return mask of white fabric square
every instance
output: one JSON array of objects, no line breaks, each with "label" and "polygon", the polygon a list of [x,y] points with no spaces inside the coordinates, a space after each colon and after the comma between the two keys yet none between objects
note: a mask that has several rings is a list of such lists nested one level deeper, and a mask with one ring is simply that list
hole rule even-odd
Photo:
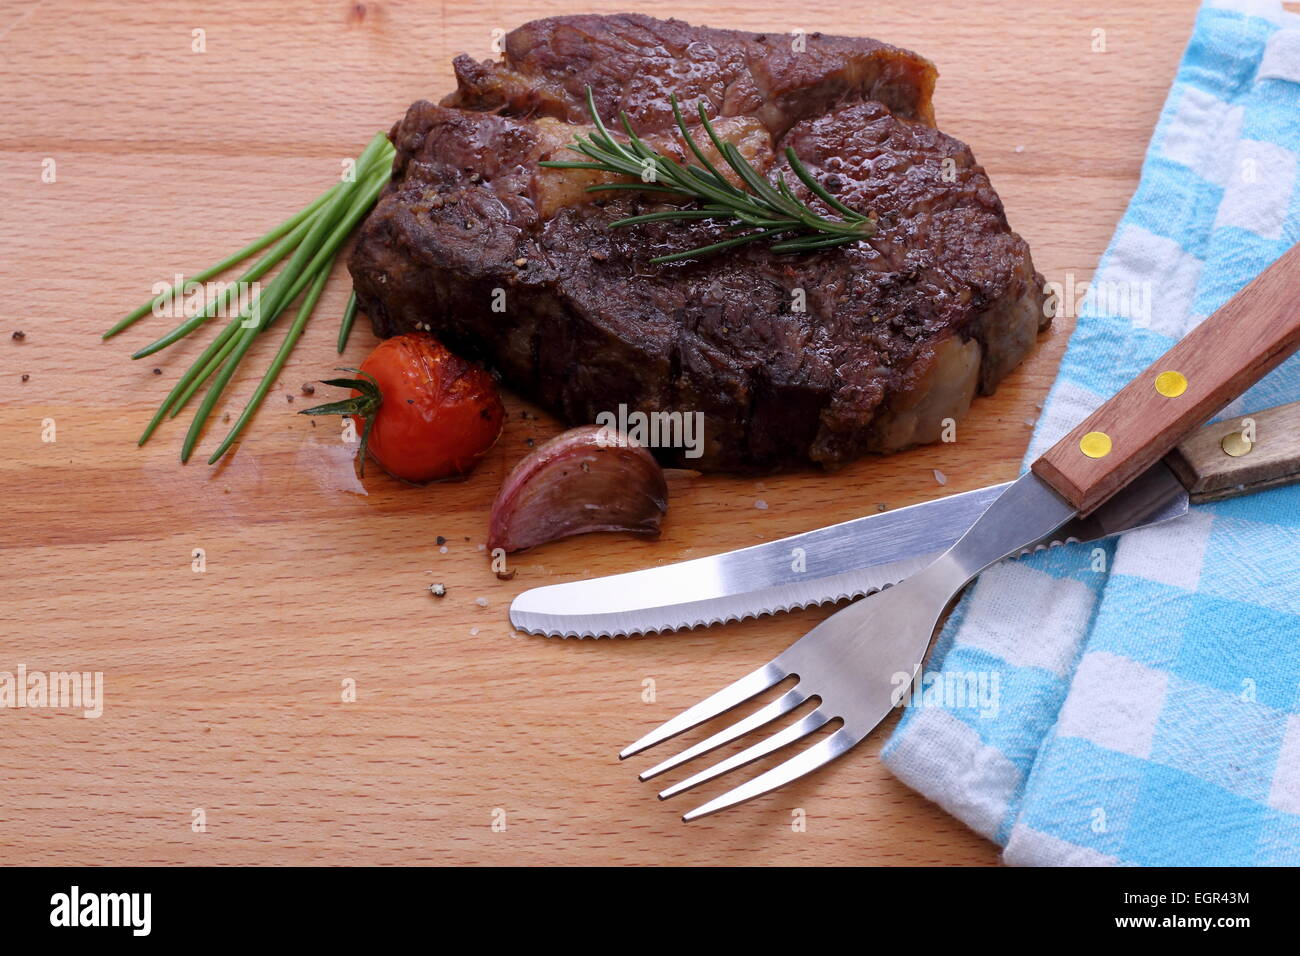
[{"label": "white fabric square", "polygon": [[1184,87],[1174,114],[1167,123],[1160,150],[1168,158],[1185,166],[1215,185],[1224,186],[1230,176],[1232,151],[1223,147],[1223,143],[1233,143],[1239,138],[1244,114],[1244,110],[1197,88]]},{"label": "white fabric square", "polygon": [[1213,562],[1203,571],[1199,590],[1203,593],[1236,601],[1247,600],[1250,604],[1291,615],[1300,615],[1300,566],[1296,563],[1300,552],[1300,527],[1266,523],[1262,514],[1259,521],[1223,516],[1217,517],[1214,529]]},{"label": "white fabric square", "polygon": [[1054,389],[1045,409],[1037,422],[1027,455],[1028,461],[1037,458],[1097,409],[1105,400],[1103,396],[1070,382],[1060,381]]},{"label": "white fabric square", "polygon": [[1118,858],[1062,840],[1018,822],[1014,826],[1004,852],[1004,861],[1011,865],[1048,866],[1079,866],[1094,867],[1119,865]]},{"label": "white fabric square", "polygon": [[1241,140],[1238,145],[1232,171],[1216,216],[1214,229],[1232,225],[1271,240],[1280,239],[1296,180],[1297,155],[1291,151],[1272,143],[1255,140]]},{"label": "white fabric square", "polygon": [[983,743],[974,730],[941,708],[923,708],[909,716],[910,730],[895,743],[890,758],[890,769],[902,782],[956,816],[977,832],[989,839],[994,839],[1008,810],[1011,799],[1022,784],[1022,774],[1002,752]]},{"label": "white fabric square", "polygon": [[981,575],[972,595],[961,633],[961,646],[980,649],[999,657],[1014,667],[1038,667],[1061,677],[1067,677],[1081,640],[1089,624],[1095,598],[1094,591],[1077,580],[1056,578],[1024,563],[1011,560],[994,565]]},{"label": "white fabric square", "polygon": [[1163,706],[1168,686],[1168,674],[1108,652],[1095,651],[1085,654],[1080,662],[1059,717],[1056,729],[1057,736],[1085,739],[1101,747],[1140,759],[1149,759],[1155,727]]},{"label": "white fabric square", "polygon": [[1196,590],[1200,580],[1205,553],[1214,519],[1211,513],[1192,511],[1184,516],[1149,527],[1127,532],[1119,539],[1112,568],[1113,572],[1190,591]]},{"label": "white fabric square", "polygon": [[1276,31],[1267,41],[1265,50],[1256,75],[1256,80],[1275,79],[1300,83],[1300,27],[1294,27]]},{"label": "white fabric square", "polygon": [[1274,23],[1282,23],[1289,15],[1278,0],[1207,0],[1206,6],[1210,8],[1231,11],[1268,20]]},{"label": "white fabric square", "polygon": [[1149,314],[1132,317],[1132,324],[1172,338],[1180,338],[1194,326],[1191,307],[1203,265],[1201,260],[1184,251],[1177,242],[1130,224],[1115,240],[1096,279],[1112,289],[1129,287],[1133,299],[1145,298],[1153,304]]},{"label": "white fabric square", "polygon": [[1278,755],[1277,764],[1268,800],[1269,806],[1283,812],[1300,815],[1300,716],[1290,715],[1287,720],[1283,741]]}]

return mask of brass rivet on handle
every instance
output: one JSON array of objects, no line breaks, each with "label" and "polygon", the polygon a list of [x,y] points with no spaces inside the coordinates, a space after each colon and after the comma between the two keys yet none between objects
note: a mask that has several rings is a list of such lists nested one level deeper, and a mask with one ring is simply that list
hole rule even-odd
[{"label": "brass rivet on handle", "polygon": [[1185,376],[1177,371],[1169,370],[1159,374],[1155,381],[1155,387],[1158,393],[1169,398],[1174,398],[1183,394],[1188,386],[1188,382]]},{"label": "brass rivet on handle", "polygon": [[1105,432],[1095,431],[1083,436],[1079,444],[1080,450],[1088,457],[1095,459],[1102,458],[1109,454],[1112,449],[1112,440]]},{"label": "brass rivet on handle", "polygon": [[1255,445],[1239,431],[1233,431],[1222,439],[1221,446],[1224,452],[1231,457],[1241,457],[1249,453]]}]

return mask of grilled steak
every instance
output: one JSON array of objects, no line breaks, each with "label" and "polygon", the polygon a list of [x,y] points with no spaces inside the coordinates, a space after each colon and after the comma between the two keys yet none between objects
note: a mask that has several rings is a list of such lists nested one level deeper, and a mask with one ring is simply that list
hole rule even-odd
[{"label": "grilled steak", "polygon": [[[871,40],[809,35],[803,52],[791,50],[791,38],[706,29],[634,15],[561,17],[529,23],[508,35],[502,62],[455,61],[459,89],[439,105],[417,101],[390,134],[397,148],[393,180],[361,231],[350,265],[359,302],[381,337],[417,328],[431,329],[453,348],[485,359],[515,388],[577,425],[618,409],[704,413],[704,457],[683,460],[681,450],[659,449],[660,457],[704,469],[767,470],[810,461],[828,466],[937,439],[945,417],[962,418],[976,391],[988,392],[1022,359],[1045,324],[1042,286],[1024,241],[1009,228],[1001,202],[967,146],[934,128],[930,97],[936,72],[924,58]],[[538,168],[540,160],[574,158],[563,147],[586,122],[586,87],[606,123],[624,109],[654,148],[679,157],[685,150],[667,105],[670,91],[692,112],[702,99],[719,130],[762,172],[795,181],[783,154],[787,145],[842,203],[872,214],[880,228],[869,240],[810,253],[782,256],[759,241],[711,256],[656,266],[648,259],[725,238],[723,221],[660,222],[609,229],[610,221],[660,208],[663,195],[637,191],[587,193],[581,188],[602,173]],[[835,213],[803,190],[799,196],[827,216]]]}]

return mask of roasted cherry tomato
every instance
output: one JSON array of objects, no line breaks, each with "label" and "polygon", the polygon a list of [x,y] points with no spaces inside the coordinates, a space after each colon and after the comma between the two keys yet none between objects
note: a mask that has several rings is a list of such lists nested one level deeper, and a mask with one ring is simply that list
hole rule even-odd
[{"label": "roasted cherry tomato", "polygon": [[361,438],[359,457],[363,471],[366,450],[390,475],[409,482],[420,483],[466,475],[493,445],[503,429],[504,410],[492,377],[480,366],[454,355],[427,332],[395,336],[380,343],[356,371],[359,378],[329,380],[323,383],[353,389],[353,398],[305,410],[303,414],[340,414],[352,416]]}]

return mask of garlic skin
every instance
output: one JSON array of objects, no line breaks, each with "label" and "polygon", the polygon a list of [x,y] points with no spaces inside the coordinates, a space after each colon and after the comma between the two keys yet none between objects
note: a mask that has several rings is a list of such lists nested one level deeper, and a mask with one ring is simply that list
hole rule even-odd
[{"label": "garlic skin", "polygon": [[622,436],[602,426],[590,425],[571,429],[533,450],[513,470],[505,480],[492,507],[487,547],[513,552],[569,536],[599,531],[620,531],[657,538],[667,505],[667,486],[662,469],[646,449],[628,444]]}]

